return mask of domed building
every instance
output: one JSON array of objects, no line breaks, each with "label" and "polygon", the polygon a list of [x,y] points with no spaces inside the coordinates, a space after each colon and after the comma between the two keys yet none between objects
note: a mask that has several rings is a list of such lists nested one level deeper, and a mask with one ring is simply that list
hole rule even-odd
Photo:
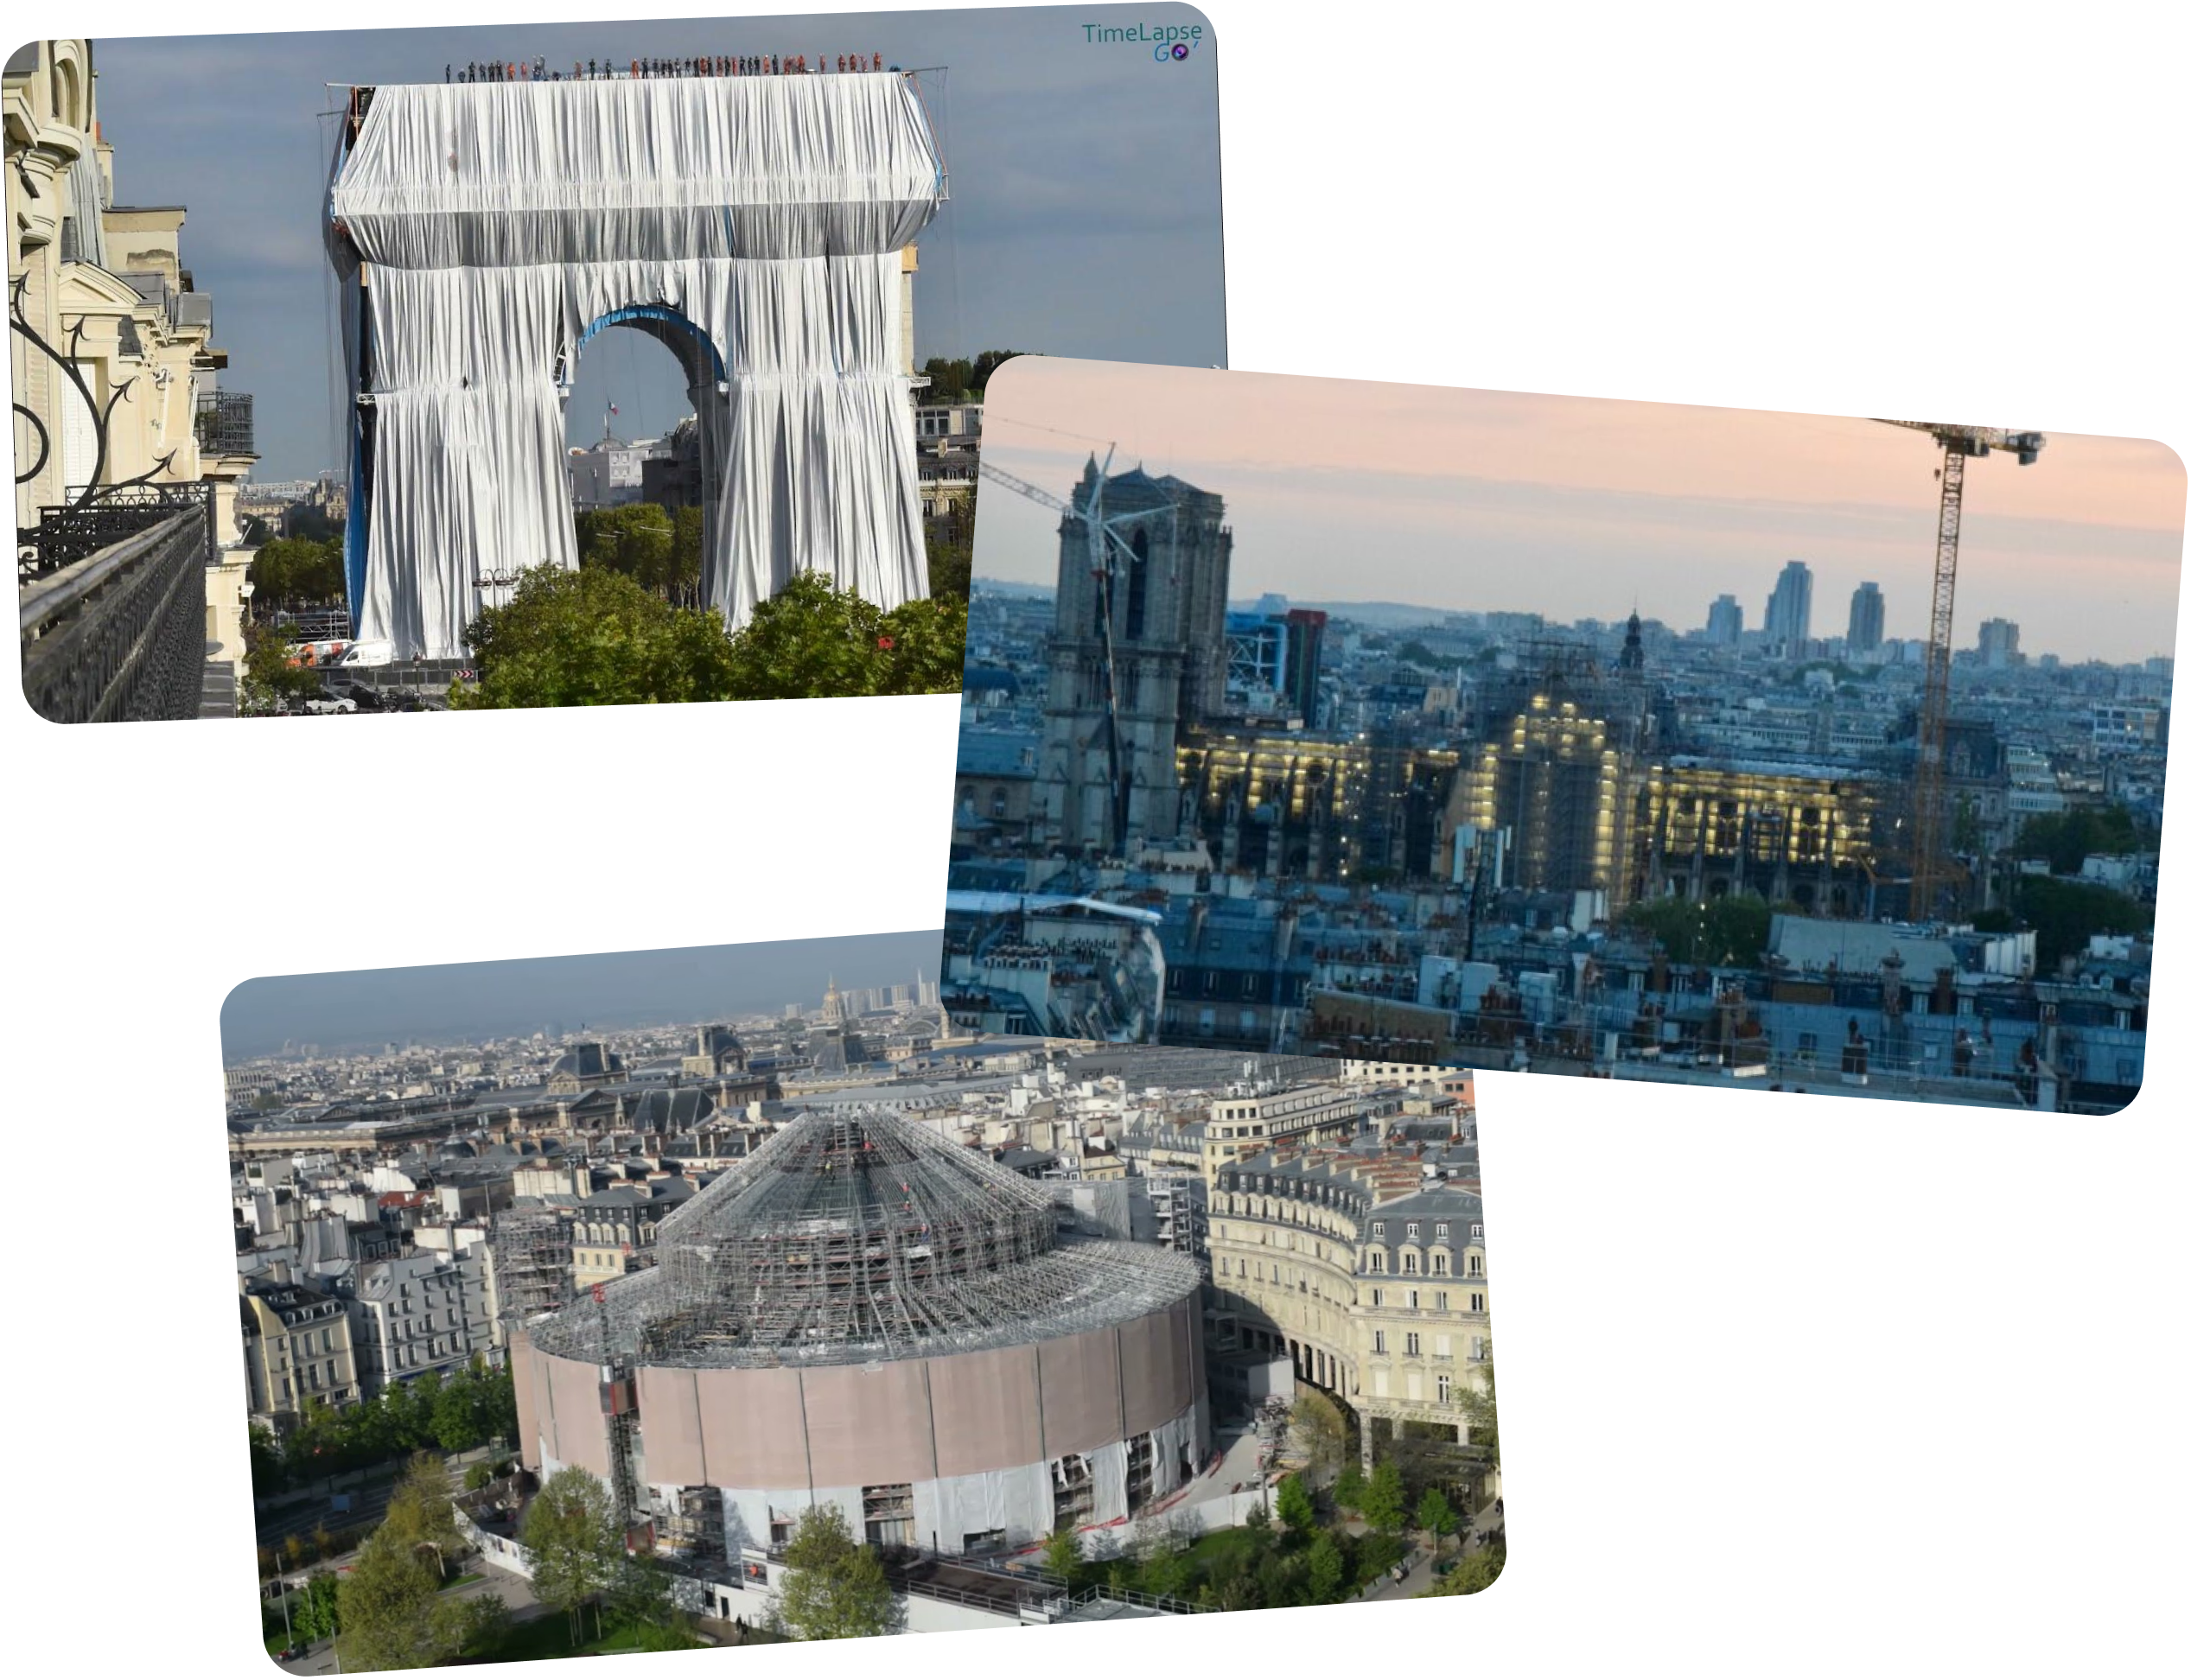
[{"label": "domed building", "polygon": [[1062,1236],[1050,1192],[887,1108],[801,1115],[659,1225],[655,1265],[525,1325],[513,1350],[525,1461],[543,1473],[578,1464],[608,1482],[630,1524],[653,1522],[666,1548],[718,1557],[783,1543],[806,1507],[833,1503],[867,1541],[961,1555],[1017,1549],[1054,1532],[1133,1516],[1186,1483],[1208,1457],[1210,1440],[1196,1265],[1165,1249]]}]

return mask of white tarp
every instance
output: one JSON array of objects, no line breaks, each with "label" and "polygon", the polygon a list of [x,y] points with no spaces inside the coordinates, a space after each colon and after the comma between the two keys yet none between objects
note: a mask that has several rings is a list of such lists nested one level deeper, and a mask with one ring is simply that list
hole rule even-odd
[{"label": "white tarp", "polygon": [[568,371],[589,327],[617,309],[647,309],[665,340],[684,346],[714,500],[704,575],[708,597],[736,627],[799,570],[818,570],[888,609],[927,592],[911,419],[903,370],[901,251],[926,226],[941,195],[940,165],[914,89],[902,75],[882,74],[381,86],[329,193],[338,262],[363,261],[375,461],[360,634],[393,641],[397,656],[452,657],[495,581],[542,563],[575,565],[558,370]]}]

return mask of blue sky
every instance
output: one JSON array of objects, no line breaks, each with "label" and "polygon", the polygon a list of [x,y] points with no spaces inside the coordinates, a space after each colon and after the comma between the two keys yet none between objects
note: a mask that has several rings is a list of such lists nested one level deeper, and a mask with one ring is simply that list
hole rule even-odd
[{"label": "blue sky", "polygon": [[315,1043],[328,1049],[417,1039],[428,1042],[532,1033],[555,1023],[566,1029],[717,1019],[761,1011],[778,1014],[787,1002],[818,1006],[831,977],[848,990],[914,983],[917,973],[933,983],[940,977],[941,934],[923,932],[265,977],[243,982],[228,995],[220,1013],[224,1059],[232,1061],[280,1050],[285,1041]]},{"label": "blue sky", "polygon": [[[332,296],[319,232],[333,97],[322,84],[440,80],[445,63],[543,54],[555,66],[588,56],[863,51],[908,67],[946,67],[922,80],[951,174],[951,199],[922,239],[915,301],[917,355],[970,355],[987,347],[1205,366],[1225,360],[1215,52],[1207,46],[1181,64],[1156,64],[1147,46],[1090,42],[1089,22],[1200,22],[1191,7],[1161,5],[726,19],[97,41],[98,112],[116,152],[118,203],[185,205],[184,262],[214,301],[216,341],[232,353],[224,386],[255,395],[261,480],[309,475],[336,462],[341,417]],[[687,410],[669,353],[633,332],[600,334],[581,361],[570,404],[572,436],[590,441],[613,398],[624,436],[662,431]]]}]

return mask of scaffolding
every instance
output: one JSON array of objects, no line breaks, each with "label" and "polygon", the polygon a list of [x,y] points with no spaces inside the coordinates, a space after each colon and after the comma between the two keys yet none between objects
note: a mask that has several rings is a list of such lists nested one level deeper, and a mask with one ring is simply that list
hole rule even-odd
[{"label": "scaffolding", "polygon": [[500,1311],[506,1331],[519,1329],[570,1302],[572,1290],[572,1249],[570,1226],[554,1208],[535,1205],[501,1209],[494,1217],[491,1238]]},{"label": "scaffolding", "polygon": [[883,1106],[803,1114],[659,1225],[655,1269],[602,1285],[598,1300],[553,1314],[529,1329],[544,1352],[595,1363],[743,1367],[843,1364],[1008,1346],[1108,1327],[1164,1308],[1196,1289],[1200,1274],[1186,1257],[1143,1245],[1063,1238],[1049,1190]]}]

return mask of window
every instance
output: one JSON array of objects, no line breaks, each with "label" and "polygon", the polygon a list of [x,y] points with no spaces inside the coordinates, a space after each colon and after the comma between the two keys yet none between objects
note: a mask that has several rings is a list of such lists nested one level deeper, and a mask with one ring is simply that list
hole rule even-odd
[{"label": "window", "polygon": [[1404,1351],[1410,1357],[1419,1356],[1421,1350],[1420,1334],[1412,1331],[1405,1334],[1404,1344]]},{"label": "window", "polygon": [[1373,1288],[1370,1291],[1370,1303],[1373,1308],[1380,1308],[1382,1304],[1382,1289]]},{"label": "window", "polygon": [[1380,1220],[1373,1222],[1371,1231],[1372,1238],[1382,1239],[1385,1233],[1385,1222]]},{"label": "window", "polygon": [[1413,1275],[1418,1271],[1418,1257],[1413,1250],[1404,1250],[1402,1256],[1402,1270],[1405,1274]]},{"label": "window", "polygon": [[1436,1311],[1443,1312],[1448,1310],[1449,1303],[1449,1297],[1447,1292],[1438,1291],[1435,1296]]},{"label": "window", "polygon": [[1473,1313],[1481,1314],[1485,1309],[1485,1296],[1480,1292],[1474,1292],[1469,1296],[1470,1304],[1469,1310]]},{"label": "window", "polygon": [[1435,1232],[1436,1238],[1442,1241],[1446,1240],[1449,1235],[1449,1227],[1448,1222],[1441,1221],[1435,1225]]},{"label": "window", "polygon": [[1410,1310],[1420,1309],[1420,1297],[1419,1291],[1411,1289],[1406,1293],[1406,1304]]},{"label": "window", "polygon": [[1468,1257],[1466,1270],[1468,1276],[1474,1277],[1482,1276],[1482,1256],[1472,1253]]},{"label": "window", "polygon": [[1452,1397],[1452,1379],[1449,1374],[1441,1373],[1436,1377],[1436,1399],[1442,1404],[1450,1403]]},{"label": "window", "polygon": [[1383,1355],[1387,1351],[1385,1332],[1380,1328],[1373,1333],[1373,1352]]},{"label": "window", "polygon": [[1432,1252],[1432,1271],[1435,1276],[1444,1276],[1448,1274],[1449,1267],[1449,1256],[1442,1250]]},{"label": "window", "polygon": [[1409,1221],[1406,1226],[1406,1237],[1409,1241],[1419,1241],[1421,1230],[1420,1223],[1417,1221]]},{"label": "window", "polygon": [[1385,1257],[1382,1250],[1373,1250],[1370,1254],[1370,1270],[1373,1273],[1382,1273],[1385,1270]]}]

